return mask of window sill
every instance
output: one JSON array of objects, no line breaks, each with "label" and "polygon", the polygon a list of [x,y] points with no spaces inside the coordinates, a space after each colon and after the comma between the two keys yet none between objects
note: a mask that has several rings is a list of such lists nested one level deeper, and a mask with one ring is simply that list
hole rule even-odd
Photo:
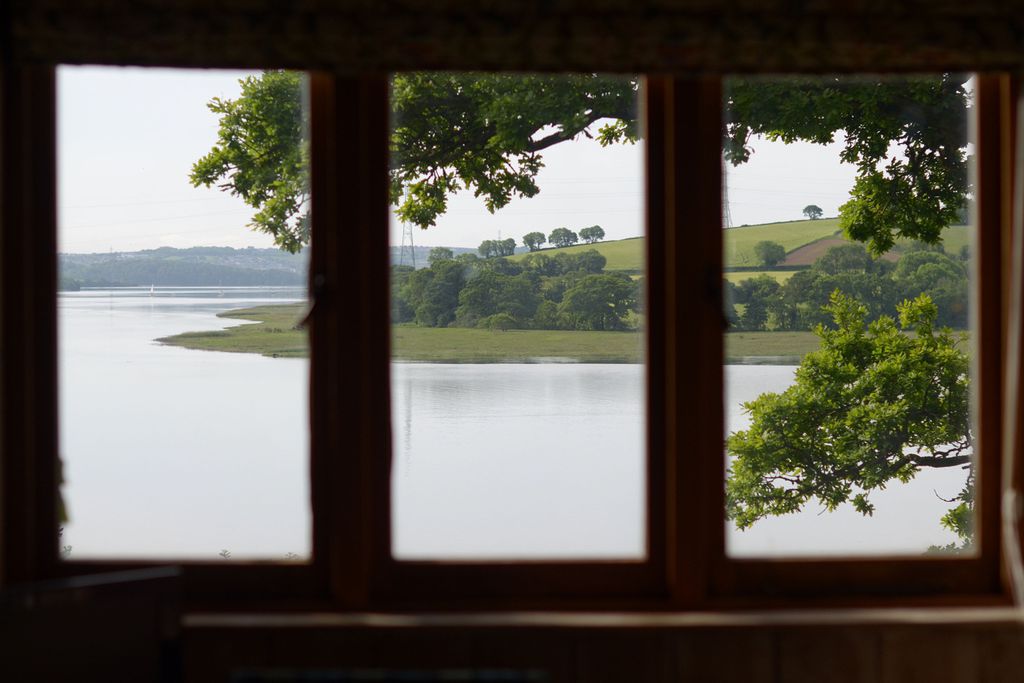
[{"label": "window sill", "polygon": [[991,606],[883,608],[797,609],[758,611],[663,613],[629,612],[480,612],[453,614],[427,613],[341,613],[313,612],[297,614],[239,613],[188,613],[183,616],[183,627],[188,630],[251,629],[289,630],[304,629],[446,629],[450,628],[605,629],[658,629],[665,630],[788,627],[911,626],[931,625],[991,626],[1020,624],[1024,619],[1024,612],[1011,605]]}]

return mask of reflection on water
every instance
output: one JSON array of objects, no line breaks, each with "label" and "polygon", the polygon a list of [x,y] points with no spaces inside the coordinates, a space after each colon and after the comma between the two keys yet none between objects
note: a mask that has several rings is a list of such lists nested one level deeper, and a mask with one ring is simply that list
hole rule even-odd
[{"label": "reflection on water", "polygon": [[523,364],[466,365],[393,363],[392,392],[396,425],[393,518],[393,551],[398,558],[639,558],[644,556],[644,460],[643,365]]}]

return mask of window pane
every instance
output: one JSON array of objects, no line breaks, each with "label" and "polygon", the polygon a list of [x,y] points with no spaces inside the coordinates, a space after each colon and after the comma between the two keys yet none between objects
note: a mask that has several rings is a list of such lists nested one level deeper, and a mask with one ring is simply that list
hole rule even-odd
[{"label": "window pane", "polygon": [[393,554],[400,559],[549,559],[594,558],[641,559],[645,554],[645,468],[642,280],[644,275],[642,144],[637,137],[637,79],[619,77],[414,73],[394,76],[392,94],[392,308]]},{"label": "window pane", "polygon": [[957,73],[902,77],[788,77],[726,80],[726,103],[724,236],[726,347],[725,365],[728,551],[732,556],[895,555],[971,551],[973,498],[973,434],[970,401],[972,227],[968,218],[968,116],[971,106],[971,78]]},{"label": "window pane", "polygon": [[[311,550],[308,496],[308,367],[306,334],[297,326],[306,292],[308,218],[304,78],[301,74],[63,67],[58,70],[59,136],[59,340],[60,442],[66,515],[60,542],[66,558],[306,559]],[[278,241],[250,226],[260,223],[277,231]]]}]

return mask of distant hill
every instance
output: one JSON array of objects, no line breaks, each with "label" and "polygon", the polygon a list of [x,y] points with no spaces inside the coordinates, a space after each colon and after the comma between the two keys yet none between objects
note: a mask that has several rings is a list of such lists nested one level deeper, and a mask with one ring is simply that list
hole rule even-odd
[{"label": "distant hill", "polygon": [[278,249],[235,248],[225,247],[196,247],[185,249],[163,247],[156,249],[128,252],[116,252],[81,254],[58,254],[60,288],[64,290],[95,286],[299,286],[306,284],[308,262],[308,251],[298,254],[290,254]]},{"label": "distant hill", "polygon": [[[840,231],[837,218],[752,225],[723,229],[724,263],[725,269],[736,268],[747,269],[756,268],[759,264],[753,250],[759,241],[775,241],[787,250],[787,259],[780,266],[806,267],[829,247],[849,242]],[[538,253],[552,255],[562,252],[575,253],[595,248],[607,258],[606,270],[616,270],[634,273],[643,270],[644,248],[644,237],[637,237],[620,240],[599,242],[592,245],[580,244],[571,247],[541,249]],[[956,254],[969,242],[969,229],[965,226],[951,226],[943,231],[943,245],[948,254]],[[899,252],[909,244],[906,240],[898,240],[894,252]],[[512,260],[522,259],[525,254],[517,254]]]}]

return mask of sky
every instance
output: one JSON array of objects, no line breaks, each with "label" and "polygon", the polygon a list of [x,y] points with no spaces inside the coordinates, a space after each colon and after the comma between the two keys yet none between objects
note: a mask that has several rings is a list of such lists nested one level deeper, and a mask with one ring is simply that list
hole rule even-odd
[{"label": "sky", "polygon": [[[58,70],[58,196],[59,250],[78,253],[196,246],[273,247],[271,238],[246,226],[253,210],[235,197],[216,188],[193,188],[187,178],[193,163],[211,149],[217,138],[217,117],[205,107],[212,97],[233,98],[239,94],[238,80],[248,72],[209,70],[178,70],[125,67],[68,67]],[[448,211],[433,228],[412,231],[416,245],[477,247],[482,240],[513,237],[520,243],[524,233],[566,227],[576,231],[596,223],[604,229],[608,240],[640,235],[643,227],[642,144],[604,147],[584,138],[547,149],[538,182],[541,192],[535,198],[515,200],[492,216],[470,191],[451,197]],[[853,184],[853,167],[838,162],[839,145],[786,144],[754,141],[751,162],[726,171],[731,226],[801,219],[804,206],[816,203],[827,216],[835,216]],[[401,243],[402,225],[393,219],[392,243]]]}]

